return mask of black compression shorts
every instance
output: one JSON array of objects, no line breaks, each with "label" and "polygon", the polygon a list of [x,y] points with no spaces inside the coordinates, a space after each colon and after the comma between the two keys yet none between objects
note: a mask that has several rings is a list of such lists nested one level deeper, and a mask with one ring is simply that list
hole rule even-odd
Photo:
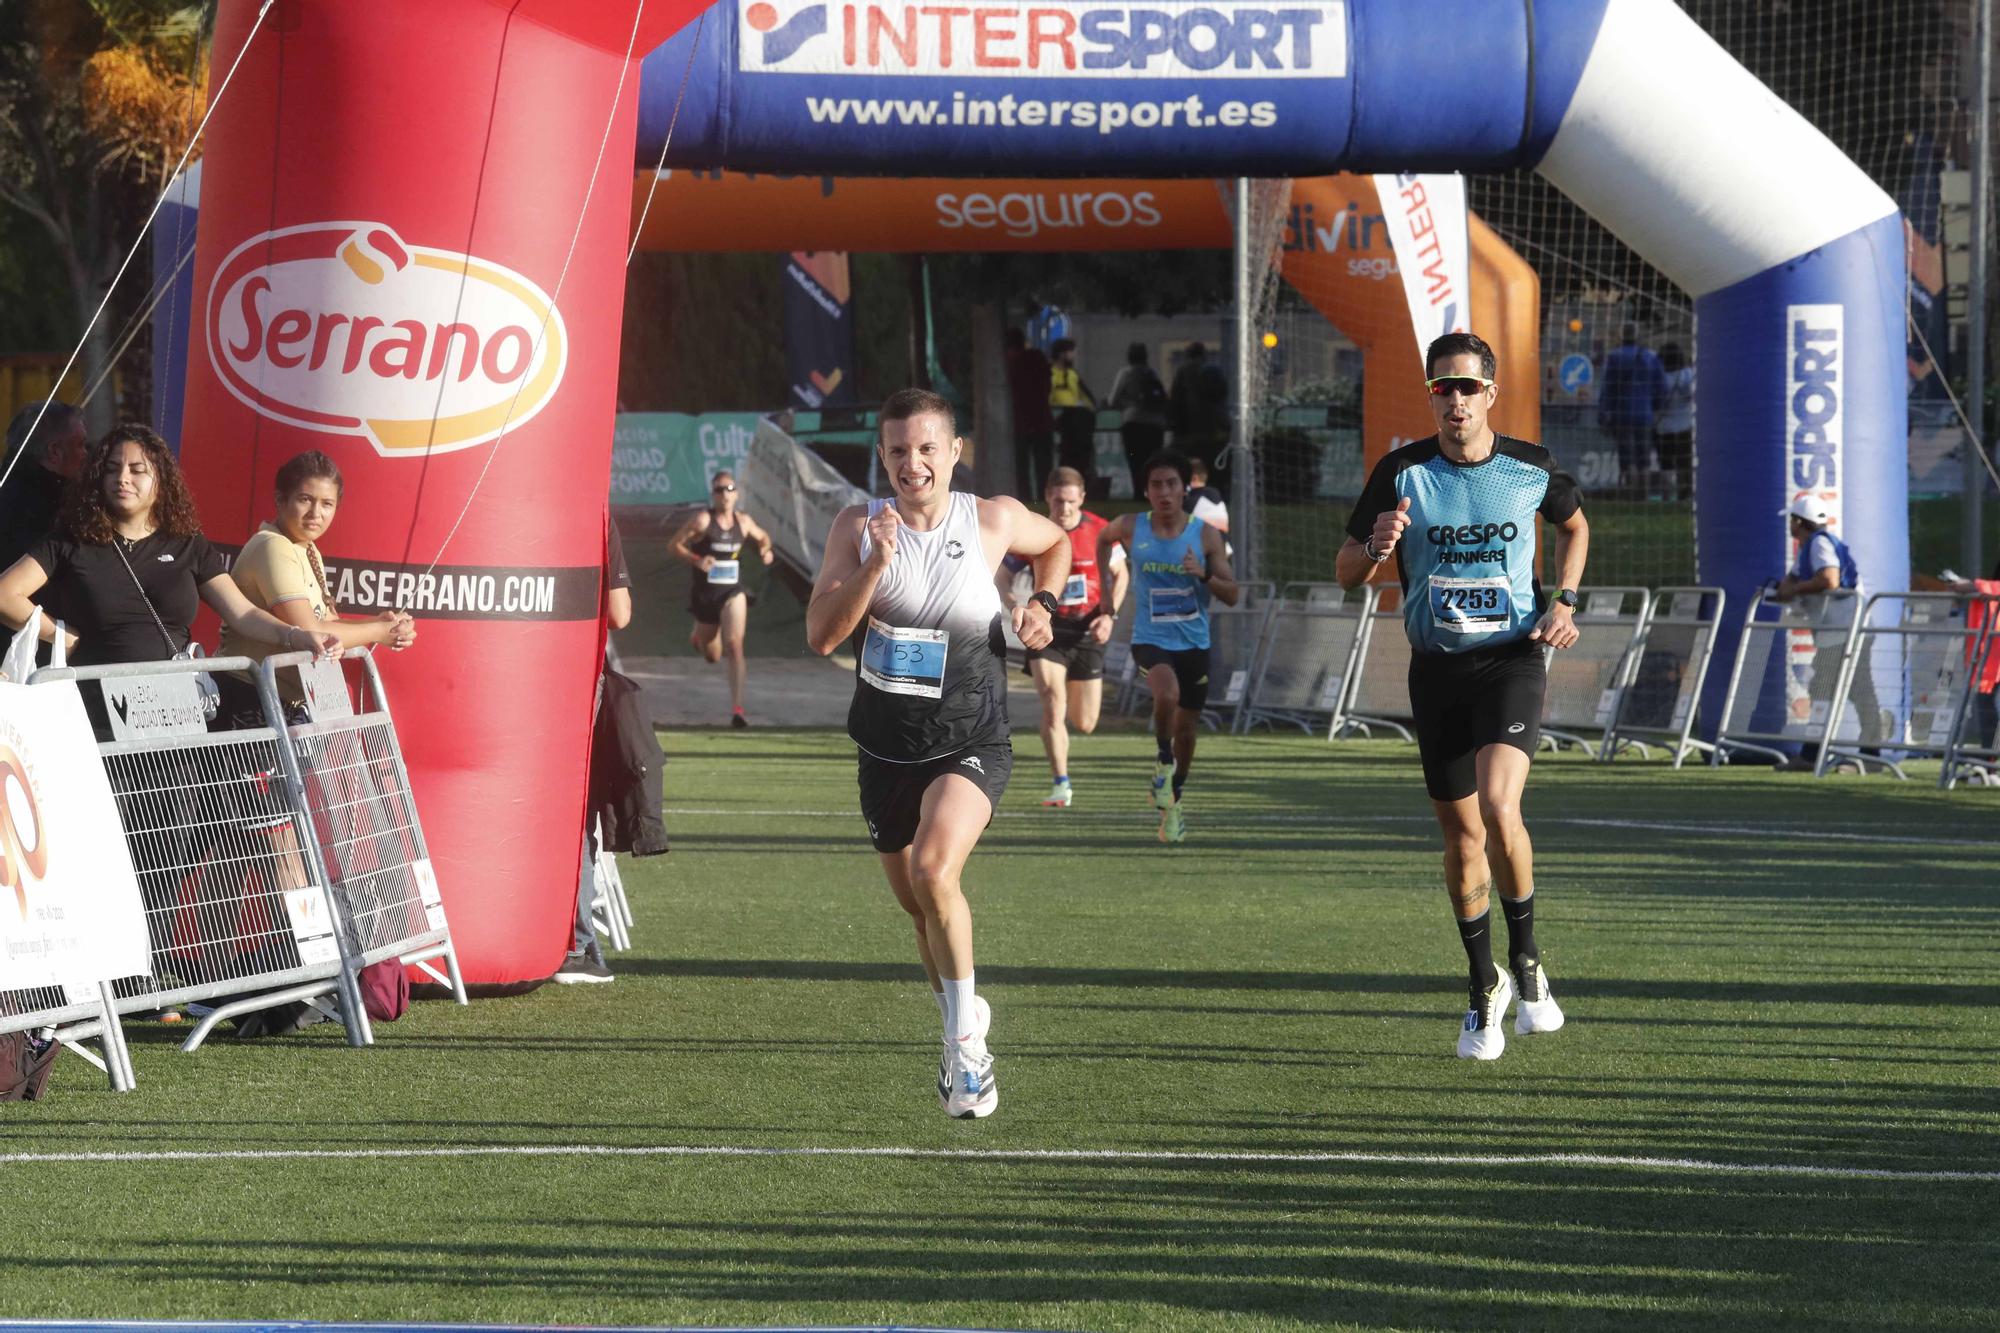
[{"label": "black compression shorts", "polygon": [[1538,745],[1546,682],[1543,647],[1526,639],[1468,654],[1412,653],[1408,685],[1427,791],[1434,800],[1456,801],[1476,793],[1476,754],[1482,747],[1494,744],[1512,745],[1532,757]]},{"label": "black compression shorts", "polygon": [[1198,713],[1204,709],[1209,691],[1210,653],[1208,648],[1169,649],[1150,644],[1134,643],[1131,648],[1132,659],[1141,671],[1149,671],[1156,665],[1167,664],[1173,670],[1179,690],[1178,708]]}]

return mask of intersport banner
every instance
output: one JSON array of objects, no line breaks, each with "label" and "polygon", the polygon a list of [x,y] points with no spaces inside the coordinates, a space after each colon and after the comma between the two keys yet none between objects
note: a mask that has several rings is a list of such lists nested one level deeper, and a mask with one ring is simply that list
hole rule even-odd
[{"label": "intersport banner", "polygon": [[[946,6],[927,0],[726,0],[710,11],[699,50],[685,31],[649,58],[649,96],[642,110],[642,140],[658,144],[676,100],[682,109],[668,163],[776,170],[881,160],[885,141],[922,163],[958,170],[1003,172],[1029,161],[1052,174],[1088,174],[1113,158],[1137,174],[1297,174],[1314,159],[1334,163],[1348,140],[1347,98],[1328,94],[1351,74],[1348,0],[1151,0],[1147,3],[970,1]],[[685,99],[677,96],[682,71],[689,72]]]}]

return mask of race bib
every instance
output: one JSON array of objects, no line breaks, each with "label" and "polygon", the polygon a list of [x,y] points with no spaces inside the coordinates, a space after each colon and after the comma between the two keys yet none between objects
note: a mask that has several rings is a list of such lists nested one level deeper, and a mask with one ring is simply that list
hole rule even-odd
[{"label": "race bib", "polygon": [[1504,575],[1485,578],[1451,578],[1432,576],[1428,584],[1433,622],[1439,629],[1461,634],[1486,633],[1508,629],[1512,620],[1511,588]]},{"label": "race bib", "polygon": [[1073,573],[1067,578],[1058,601],[1060,606],[1084,606],[1088,604],[1088,581],[1086,575]]},{"label": "race bib", "polygon": [[860,659],[859,674],[866,683],[884,692],[933,699],[941,698],[947,651],[947,633],[942,630],[905,629],[892,626],[870,617]]},{"label": "race bib", "polygon": [[1149,610],[1151,621],[1156,624],[1184,623],[1199,619],[1200,611],[1194,587],[1190,586],[1155,587],[1151,590]]},{"label": "race bib", "polygon": [[735,585],[740,581],[740,561],[736,559],[722,560],[717,558],[708,571],[707,580],[710,585]]}]

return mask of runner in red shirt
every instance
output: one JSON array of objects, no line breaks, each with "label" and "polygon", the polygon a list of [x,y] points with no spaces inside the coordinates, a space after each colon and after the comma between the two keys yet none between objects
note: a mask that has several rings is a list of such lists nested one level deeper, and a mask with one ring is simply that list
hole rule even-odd
[{"label": "runner in red shirt", "polygon": [[[1070,570],[1052,626],[1053,638],[1049,646],[1027,652],[1026,672],[1034,683],[1042,705],[1040,731],[1053,776],[1052,789],[1041,805],[1062,809],[1072,803],[1072,789],[1067,765],[1070,728],[1087,735],[1095,729],[1100,715],[1105,648],[1126,589],[1127,571],[1122,556],[1109,572],[1108,591],[1098,565],[1097,540],[1107,520],[1083,510],[1084,479],[1076,469],[1061,466],[1051,471],[1045,492],[1050,518],[1067,531],[1073,547]],[[1011,587],[1013,572],[1004,572],[1002,582]]]}]

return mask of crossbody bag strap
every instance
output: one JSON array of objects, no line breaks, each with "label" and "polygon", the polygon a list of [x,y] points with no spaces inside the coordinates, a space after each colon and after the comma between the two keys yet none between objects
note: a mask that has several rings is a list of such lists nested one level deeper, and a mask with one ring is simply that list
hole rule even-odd
[{"label": "crossbody bag strap", "polygon": [[171,634],[167,630],[143,585],[138,579],[136,573],[118,537],[114,536],[113,547],[119,556],[163,638],[170,659],[178,656],[181,650],[175,647]]}]

